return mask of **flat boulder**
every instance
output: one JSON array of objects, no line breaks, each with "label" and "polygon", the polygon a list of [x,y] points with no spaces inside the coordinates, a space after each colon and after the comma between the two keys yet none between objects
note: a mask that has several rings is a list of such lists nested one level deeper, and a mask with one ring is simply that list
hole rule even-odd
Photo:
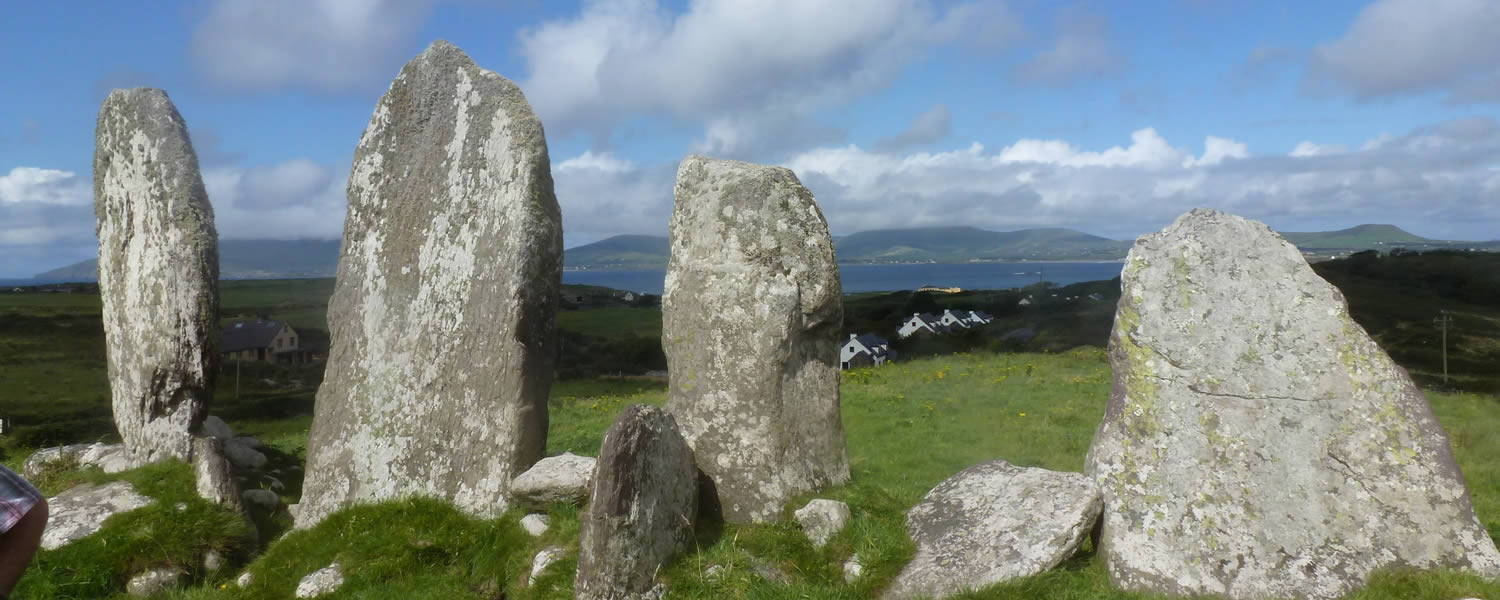
[{"label": "flat boulder", "polygon": [[122,444],[91,443],[61,446],[41,449],[29,456],[22,466],[22,473],[28,478],[34,479],[40,477],[45,470],[56,465],[66,465],[75,464],[81,467],[94,467],[111,474],[122,472],[138,466],[129,450]]},{"label": "flat boulder", "polygon": [[133,485],[125,481],[115,481],[103,485],[81,484],[48,499],[48,521],[42,536],[41,545],[42,550],[54,550],[93,534],[101,529],[105,520],[113,516],[150,505],[154,500],[137,492]]},{"label": "flat boulder", "polygon": [[850,479],[840,412],[838,359],[843,312],[841,283],[827,224],[813,197],[789,169],[689,155],[679,166],[670,231],[670,256],[663,299],[663,346],[669,365],[669,409],[676,416],[703,470],[714,483],[724,518],[732,522],[766,522],[780,517],[784,506],[793,496]]},{"label": "flat boulder", "polygon": [[1338,598],[1360,588],[1373,571],[1387,567],[1452,568],[1500,577],[1500,553],[1478,520],[1446,435],[1419,389],[1354,320],[1340,291],[1315,274],[1296,248],[1260,222],[1198,208],[1160,232],[1139,238],[1126,260],[1109,349],[1115,379],[1106,412],[1089,452],[1085,467],[1101,488],[1105,504],[1100,550],[1114,584],[1127,590],[1172,595],[1216,595],[1231,598]]},{"label": "flat boulder", "polygon": [[562,268],[562,229],[542,125],[516,84],[477,65],[457,47],[439,40],[405,65],[380,100],[355,152],[348,188],[348,210],[335,289],[329,304],[330,351],[325,377],[317,395],[298,525],[306,527],[341,507],[414,495],[445,498],[469,514],[493,518],[510,507],[510,481],[543,456],[548,422],[546,401],[553,378],[556,312]]},{"label": "flat boulder", "polygon": [[655,575],[674,556],[690,547],[693,540],[693,528],[697,512],[698,476],[692,453],[671,414],[662,408],[644,405],[628,406],[606,432],[598,460],[590,502],[580,524],[578,569],[575,580],[575,598],[582,600],[657,597]]},{"label": "flat boulder", "polygon": [[124,444],[139,463],[170,458],[190,460],[192,439],[205,417],[214,389],[219,342],[218,247],[214,218],[185,122],[163,90],[139,88],[111,91],[98,112],[93,169],[93,194],[99,243],[98,274],[113,415]]},{"label": "flat boulder", "polygon": [[885,599],[944,598],[998,583],[1047,571],[1075,554],[1098,520],[1102,506],[1099,492],[1086,475],[1015,466],[1001,459],[967,468],[936,486],[907,515],[907,531],[917,546],[917,554],[889,586]]},{"label": "flat boulder", "polygon": [[592,457],[580,456],[565,452],[560,455],[541,459],[529,469],[517,476],[511,485],[512,496],[520,506],[541,509],[553,503],[562,502],[581,506],[587,501],[591,491],[596,460]]}]

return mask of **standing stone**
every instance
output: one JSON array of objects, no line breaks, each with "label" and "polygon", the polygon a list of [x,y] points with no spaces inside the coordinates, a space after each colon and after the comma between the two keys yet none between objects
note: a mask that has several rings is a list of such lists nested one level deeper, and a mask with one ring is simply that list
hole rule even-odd
[{"label": "standing stone", "polygon": [[907,530],[917,546],[917,554],[883,594],[883,599],[944,598],[1016,578],[1043,573],[1074,555],[1098,521],[1102,505],[1099,492],[1085,475],[1016,466],[1000,459],[969,467],[937,485],[907,515]]},{"label": "standing stone", "polygon": [[1457,568],[1500,577],[1500,554],[1477,519],[1447,438],[1423,395],[1350,316],[1342,293],[1312,272],[1296,248],[1259,222],[1197,208],[1161,232],[1139,238],[1127,259],[1110,347],[1114,381],[1107,412],[1088,455],[1087,471],[1099,484],[1106,502],[1101,549],[1114,583],[1128,590],[1177,595],[1221,595],[1231,598],[1299,597],[1335,599],[1361,586],[1371,572],[1384,567]]},{"label": "standing stone", "polygon": [[670,388],[668,404],[693,448],[700,468],[714,481],[725,519],[734,522],[762,522],[778,518],[786,501],[797,494],[849,480],[849,470],[840,415],[838,347],[842,320],[842,291],[832,243],[825,220],[812,196],[789,169],[691,156],[680,164],[676,186],[676,205],[670,225],[671,251],[663,301],[663,345],[669,365]]},{"label": "standing stone", "polygon": [[93,190],[99,247],[98,270],[113,413],[116,426],[134,461],[142,464],[167,458],[190,459],[193,436],[204,418],[214,389],[218,352],[218,253],[214,217],[184,121],[163,90],[140,88],[112,91],[102,105],[97,119]]},{"label": "standing stone", "polygon": [[336,286],[329,308],[331,347],[324,383],[318,390],[299,525],[311,525],[342,506],[412,495],[445,497],[470,514],[495,517],[507,508],[509,482],[543,455],[547,425],[546,400],[553,376],[555,319],[562,268],[562,231],[542,126],[515,83],[478,66],[458,48],[440,40],[405,65],[378,104],[357,148],[348,188],[349,203]]},{"label": "standing stone", "polygon": [[691,546],[697,509],[698,473],[691,450],[670,413],[656,406],[634,405],[627,408],[607,430],[599,456],[589,505],[580,526],[578,570],[575,581],[576,598],[581,600],[602,599],[617,600],[654,597],[655,575],[673,556]]}]

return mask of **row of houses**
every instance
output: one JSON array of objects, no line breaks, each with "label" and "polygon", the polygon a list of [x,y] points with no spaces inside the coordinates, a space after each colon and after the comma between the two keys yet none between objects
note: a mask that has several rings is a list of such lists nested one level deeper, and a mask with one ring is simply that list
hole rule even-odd
[{"label": "row of houses", "polygon": [[947,309],[940,315],[934,315],[930,313],[915,313],[902,324],[898,331],[898,335],[903,339],[920,334],[941,334],[956,330],[967,329],[987,324],[993,321],[993,316],[981,311],[975,311]]}]

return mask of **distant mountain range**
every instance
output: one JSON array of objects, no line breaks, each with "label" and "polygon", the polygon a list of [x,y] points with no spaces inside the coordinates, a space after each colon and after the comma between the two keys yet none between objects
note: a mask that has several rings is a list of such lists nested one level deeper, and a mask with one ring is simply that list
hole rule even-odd
[{"label": "distant mountain range", "polygon": [[[219,245],[221,279],[253,279],[319,277],[332,277],[336,275],[340,246],[340,240],[220,240]],[[42,280],[89,281],[96,280],[98,275],[97,259],[91,259],[33,276]]]},{"label": "distant mountain range", "polygon": [[[935,227],[868,231],[833,238],[839,262],[849,264],[876,264],[926,262],[949,263],[984,261],[1037,260],[1116,260],[1124,258],[1134,241],[1113,240],[1065,228],[1046,228],[1001,232],[965,227]],[[220,240],[221,278],[230,279],[329,277],[336,275],[340,242],[336,240]],[[1392,225],[1363,225],[1332,232],[1287,232],[1281,234],[1309,255],[1331,255],[1367,249],[1389,250],[1397,247],[1415,250],[1473,248],[1500,252],[1500,242],[1460,242],[1433,240],[1414,235]],[[621,235],[565,250],[565,266],[575,269],[660,269],[666,266],[669,253],[669,239],[661,236]],[[41,280],[89,281],[97,279],[97,261],[89,260],[34,276]]]}]

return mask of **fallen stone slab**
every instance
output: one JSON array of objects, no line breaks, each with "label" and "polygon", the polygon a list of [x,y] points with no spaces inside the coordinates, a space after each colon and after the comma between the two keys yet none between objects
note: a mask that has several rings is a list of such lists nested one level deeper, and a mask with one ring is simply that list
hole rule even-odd
[{"label": "fallen stone slab", "polygon": [[1083,474],[1019,467],[1000,459],[969,467],[936,486],[907,514],[907,530],[917,546],[917,554],[894,580],[883,597],[888,599],[945,598],[1016,578],[1029,576],[1049,570],[1075,554],[1098,520],[1102,507],[1101,496],[1091,480]]},{"label": "fallen stone slab", "polygon": [[162,567],[147,570],[132,577],[126,582],[126,591],[130,596],[139,597],[151,597],[180,586],[187,580],[187,573],[175,567]]},{"label": "fallen stone slab", "polygon": [[74,487],[48,500],[49,518],[41,540],[42,550],[55,550],[99,531],[103,526],[104,521],[110,517],[150,505],[154,500],[139,493],[129,482],[115,481],[103,485],[83,484]]},{"label": "fallen stone slab", "polygon": [[332,593],[338,590],[344,583],[344,576],[340,562],[334,562],[327,566],[307,575],[300,580],[295,591],[295,598],[314,598]]},{"label": "fallen stone slab", "polygon": [[517,476],[511,483],[511,493],[518,505],[535,509],[542,509],[553,503],[560,502],[581,506],[587,502],[590,494],[596,459],[565,453],[561,455],[541,459],[529,469]]}]

